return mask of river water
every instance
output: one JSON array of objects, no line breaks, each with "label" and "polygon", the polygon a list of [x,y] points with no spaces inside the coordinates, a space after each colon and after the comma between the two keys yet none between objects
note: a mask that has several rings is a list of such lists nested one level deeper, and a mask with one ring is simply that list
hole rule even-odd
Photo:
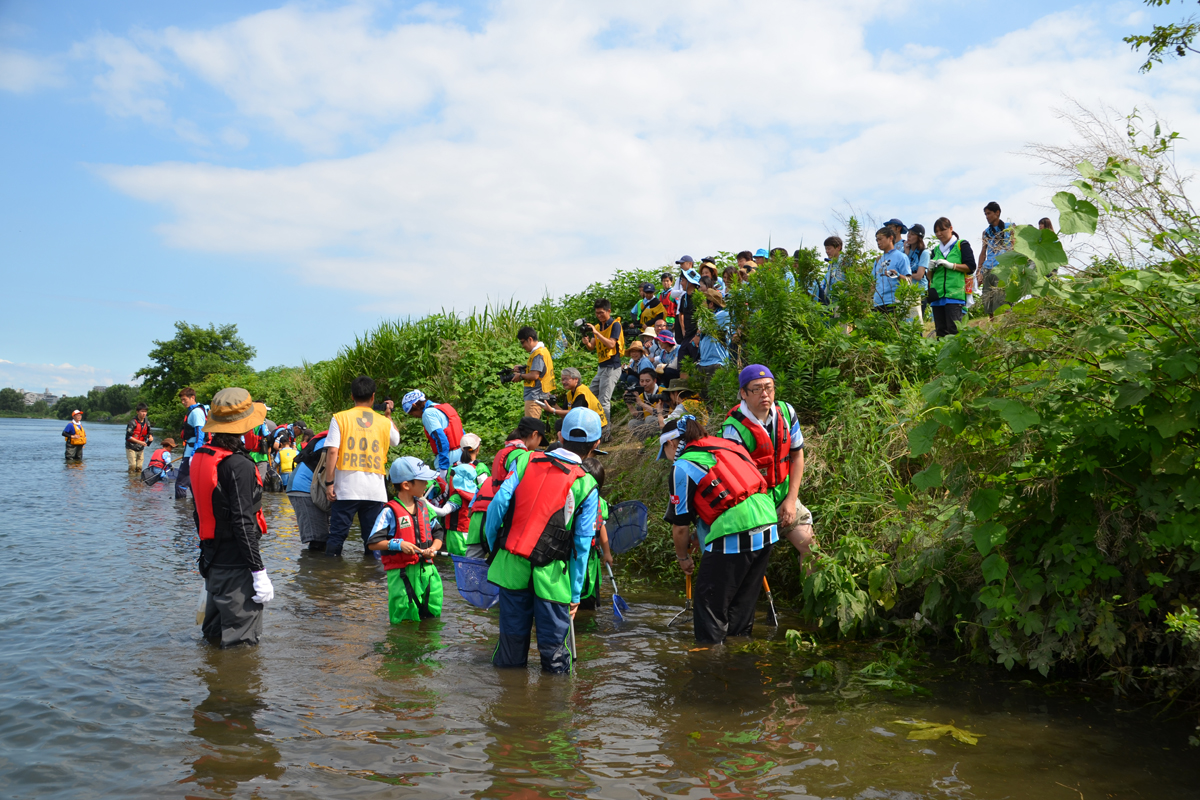
[{"label": "river water", "polygon": [[[790,655],[779,632],[758,625],[752,646],[693,652],[690,626],[666,627],[681,601],[671,593],[630,590],[631,619],[618,625],[608,609],[579,615],[578,640],[582,658],[576,677],[541,675],[537,670],[497,671],[489,663],[496,632],[495,615],[471,609],[457,596],[449,563],[443,565],[447,603],[441,620],[395,627],[387,623],[385,575],[374,561],[302,553],[292,511],[284,495],[268,495],[264,556],[276,590],[259,648],[219,651],[201,641],[194,614],[199,590],[190,501],[174,502],[169,487],[146,487],[125,472],[122,426],[91,425],[83,463],[63,463],[60,422],[0,419],[0,540],[4,554],[0,598],[0,798],[377,798],[730,798],[1196,798],[1199,773],[1184,724],[1115,705],[1099,686],[1021,683],[1027,675],[934,666],[918,679],[933,695],[906,699],[851,692],[800,674],[818,658]],[[983,735],[978,745],[908,740],[900,718],[953,724]]]}]

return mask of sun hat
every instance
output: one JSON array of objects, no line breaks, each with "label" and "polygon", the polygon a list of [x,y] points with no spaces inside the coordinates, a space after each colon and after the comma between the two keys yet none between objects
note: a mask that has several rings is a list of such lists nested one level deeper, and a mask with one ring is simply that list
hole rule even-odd
[{"label": "sun hat", "polygon": [[896,218],[893,218],[884,223],[884,226],[893,226],[898,227],[901,233],[907,233],[908,227],[900,220]]},{"label": "sun hat", "polygon": [[767,250],[760,247],[755,253],[754,257],[757,258],[761,257],[762,258],[769,258],[769,254]]},{"label": "sun hat", "polygon": [[702,290],[707,299],[722,308],[725,306],[725,301],[724,297],[720,291],[714,288],[707,288]]},{"label": "sun hat", "polygon": [[744,389],[748,384],[754,380],[762,378],[769,378],[774,381],[774,376],[770,369],[764,365],[758,364],[751,364],[742,369],[739,374],[739,387]]},{"label": "sun hat", "polygon": [[689,383],[687,379],[677,377],[671,380],[671,382],[661,391],[668,392],[686,392],[695,395],[695,391],[689,388]]},{"label": "sun hat", "polygon": [[589,443],[599,441],[602,434],[602,428],[600,416],[589,408],[579,407],[570,410],[563,419],[562,436],[565,441]]},{"label": "sun hat", "polygon": [[657,338],[658,334],[657,330],[652,326],[647,326],[644,330],[641,336],[649,336],[653,338]]},{"label": "sun hat", "polygon": [[675,262],[678,266],[686,263],[695,263],[690,255],[685,255]]},{"label": "sun hat", "polygon": [[683,271],[682,276],[690,282],[694,284],[699,285],[701,281],[701,277],[698,271],[693,268],[691,269],[687,269]]},{"label": "sun hat", "polygon": [[176,446],[176,441],[172,438],[168,437],[161,442],[162,446],[169,450],[173,450]]},{"label": "sun hat", "polygon": [[426,397],[421,390],[412,390],[403,396],[401,403],[403,412],[406,414],[410,413],[412,408],[416,403],[425,401]]},{"label": "sun hat", "polygon": [[242,388],[232,387],[223,389],[215,394],[211,400],[208,418],[202,430],[206,435],[218,433],[245,434],[265,421],[267,410],[263,403],[254,403],[249,392]]},{"label": "sun hat", "polygon": [[479,436],[473,433],[464,433],[460,439],[460,443],[461,447],[472,450],[477,450],[481,444],[481,440]]},{"label": "sun hat", "polygon": [[644,345],[639,340],[635,340],[626,347],[627,352],[634,350],[638,350],[644,353],[645,351]]},{"label": "sun hat", "polygon": [[432,469],[421,460],[411,456],[402,456],[394,460],[389,470],[389,476],[393,484],[397,486],[402,482],[420,480],[433,480],[438,477],[438,473]]},{"label": "sun hat", "polygon": [[672,332],[665,330],[660,333],[657,336],[658,341],[667,344],[676,345],[676,340]]}]

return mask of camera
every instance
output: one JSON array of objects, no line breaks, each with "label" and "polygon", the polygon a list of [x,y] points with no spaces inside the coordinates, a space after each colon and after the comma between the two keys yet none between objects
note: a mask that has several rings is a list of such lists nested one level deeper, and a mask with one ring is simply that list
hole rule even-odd
[{"label": "camera", "polygon": [[635,403],[637,399],[638,392],[633,389],[627,389],[624,393],[623,400],[627,403]]},{"label": "camera", "polygon": [[393,397],[389,396],[384,398],[384,400],[378,402],[373,405],[373,410],[379,413],[385,413],[386,409],[385,405],[387,401],[391,401]]},{"label": "camera", "polygon": [[502,383],[506,383],[513,382],[516,373],[514,369],[510,367],[502,368],[497,371],[497,376]]},{"label": "camera", "polygon": [[581,318],[575,320],[573,324],[581,334],[587,334],[595,327],[590,323]]}]

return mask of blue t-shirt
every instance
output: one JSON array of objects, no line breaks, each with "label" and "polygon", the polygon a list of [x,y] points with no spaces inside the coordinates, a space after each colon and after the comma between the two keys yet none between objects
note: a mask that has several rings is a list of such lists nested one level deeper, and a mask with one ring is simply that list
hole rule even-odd
[{"label": "blue t-shirt", "polygon": [[198,405],[187,414],[186,419],[187,424],[192,426],[196,432],[194,437],[185,441],[185,446],[183,457],[190,457],[198,447],[203,446],[207,440],[207,436],[203,434],[202,429],[207,420],[207,407],[202,405]]},{"label": "blue t-shirt", "polygon": [[908,258],[896,248],[886,253],[882,253],[874,264],[875,290],[873,300],[875,306],[893,305],[896,301],[895,294],[902,277],[892,278],[886,275],[887,270],[893,270],[901,276],[911,275],[911,270]]},{"label": "blue t-shirt", "polygon": [[996,226],[988,226],[983,233],[983,240],[986,247],[986,254],[981,267],[987,270],[992,270],[998,263],[998,256],[1013,249],[1013,239],[1014,227],[1002,221]]},{"label": "blue t-shirt", "polygon": [[[287,491],[292,492],[301,492],[306,493],[310,492],[313,475],[312,469],[299,461],[294,461],[295,465],[290,480]],[[322,437],[318,443],[314,446],[314,452],[320,450],[326,446],[326,437]]]},{"label": "blue t-shirt", "polygon": [[928,289],[928,267],[930,260],[930,252],[927,247],[918,252],[914,251],[907,254],[910,266],[911,274],[915,275],[922,266],[927,271],[917,283],[924,289]]},{"label": "blue t-shirt", "polygon": [[[729,354],[724,341],[702,333],[699,343],[700,357],[698,366],[706,367],[726,364],[729,359]],[[714,313],[715,319],[728,334],[731,328],[731,322],[729,312],[722,309]]]}]

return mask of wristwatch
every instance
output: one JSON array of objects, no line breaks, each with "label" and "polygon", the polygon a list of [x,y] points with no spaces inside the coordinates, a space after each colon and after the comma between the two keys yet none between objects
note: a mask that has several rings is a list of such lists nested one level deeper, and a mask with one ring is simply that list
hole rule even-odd
[{"label": "wristwatch", "polygon": [[325,481],[325,486],[330,486],[334,484],[336,482],[333,480],[328,480],[330,481]]}]

